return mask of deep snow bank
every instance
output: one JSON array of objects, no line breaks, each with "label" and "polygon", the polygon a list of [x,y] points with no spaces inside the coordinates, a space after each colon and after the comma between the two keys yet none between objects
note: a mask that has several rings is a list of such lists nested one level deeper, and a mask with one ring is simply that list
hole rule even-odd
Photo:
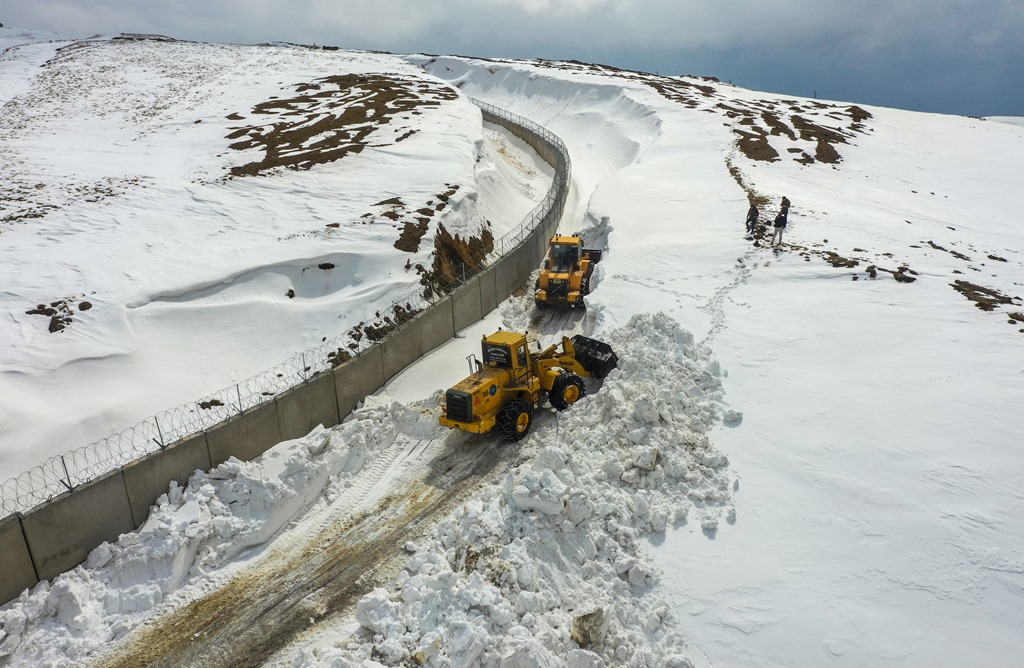
[{"label": "deep snow bank", "polygon": [[70,660],[81,660],[126,634],[154,613],[173,609],[218,587],[253,556],[246,549],[265,545],[289,523],[301,516],[310,517],[340,499],[349,511],[372,495],[368,488],[355,495],[346,493],[373,463],[387,464],[383,455],[401,434],[416,436],[422,423],[420,410],[393,403],[363,407],[349,421],[330,430],[318,428],[305,437],[280,443],[258,459],[246,463],[233,458],[208,472],[197,471],[183,489],[172,482],[169,492],[158,499],[146,523],[136,532],[122,535],[115,544],[104,543],[91,552],[85,563],[51,581],[44,581],[0,609],[0,665],[63,666]]},{"label": "deep snow bank", "polygon": [[541,416],[524,446],[523,463],[508,471],[502,484],[489,486],[419,543],[406,546],[412,555],[393,588],[374,590],[359,603],[356,618],[361,627],[356,640],[304,647],[291,660],[292,666],[363,665],[397,665],[409,659],[429,666],[458,665],[510,666],[691,665],[686,642],[677,629],[668,604],[652,592],[659,579],[642,537],[690,521],[699,522],[707,533],[715,532],[721,519],[734,520],[730,494],[735,484],[724,467],[728,460],[705,436],[709,427],[722,417],[723,373],[707,348],[694,343],[693,336],[665,315],[635,316],[627,325],[602,337],[616,348],[621,365],[597,391],[563,414]]},{"label": "deep snow bank", "polygon": [[[669,605],[651,592],[659,579],[642,536],[667,531],[673,524],[694,521],[712,533],[722,518],[732,520],[732,481],[724,468],[727,458],[712,445],[704,432],[722,416],[723,374],[707,349],[665,315],[643,315],[604,337],[620,354],[620,369],[569,412],[541,414],[518,462],[501,484],[485,488],[415,546],[404,571],[391,590],[377,589],[359,603],[356,618],[363,629],[355,637],[313,629],[289,661],[296,666],[342,665],[367,659],[393,664],[415,656],[431,665],[478,663],[485,665],[688,665],[687,644],[676,628]],[[340,426],[280,444],[252,463],[232,460],[207,473],[198,471],[184,488],[172,486],[141,529],[94,550],[84,565],[34,588],[0,610],[0,665],[56,666],[92,657],[155,614],[168,612],[211,592],[259,559],[264,550],[288,549],[288,541],[300,541],[320,517],[364,509],[386,494],[399,466],[387,458],[403,442],[437,438],[437,395],[417,404],[369,403]],[[525,299],[502,308],[506,318],[519,319]]]}]

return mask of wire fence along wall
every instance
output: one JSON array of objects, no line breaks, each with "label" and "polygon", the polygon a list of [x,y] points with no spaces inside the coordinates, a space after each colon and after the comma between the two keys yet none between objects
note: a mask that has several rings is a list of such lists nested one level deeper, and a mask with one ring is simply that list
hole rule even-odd
[{"label": "wire fence along wall", "polygon": [[[260,404],[266,402],[322,373],[329,371],[351,356],[359,355],[378,343],[362,337],[357,343],[349,332],[298,354],[267,370],[195,401],[159,413],[117,433],[90,444],[51,458],[0,485],[0,518],[18,512],[23,512],[144,456],[164,449],[176,442],[195,435]],[[561,218],[568,190],[571,166],[567,150],[558,137],[533,122],[478,100],[473,100],[481,109],[485,119],[506,126],[514,133],[525,132],[549,150],[545,158],[554,157],[555,177],[545,197],[518,226],[495,241],[494,250],[477,271],[459,276],[450,293],[526,241],[532,232],[546,223]],[[409,302],[395,301],[384,313],[385,322],[392,322],[387,315],[409,311]],[[432,290],[431,303],[446,297]]]}]

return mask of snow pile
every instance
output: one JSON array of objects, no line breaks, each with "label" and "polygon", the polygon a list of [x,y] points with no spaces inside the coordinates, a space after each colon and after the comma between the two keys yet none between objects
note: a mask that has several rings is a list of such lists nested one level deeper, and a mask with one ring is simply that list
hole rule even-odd
[{"label": "snow pile", "polygon": [[393,404],[362,408],[352,420],[331,430],[319,427],[305,437],[280,443],[258,459],[247,463],[232,458],[208,472],[197,471],[183,489],[172,483],[169,493],[160,497],[144,525],[136,532],[125,534],[114,544],[104,543],[91,552],[85,563],[49,582],[45,580],[0,610],[0,663],[43,666],[66,665],[66,660],[84,658],[129,631],[157,611],[175,608],[214,589],[250,556],[245,550],[263,545],[303,512],[321,510],[344,493],[374,454],[386,450],[404,425],[420,420],[420,411]]},{"label": "snow pile", "polygon": [[[674,624],[670,605],[652,592],[659,579],[643,537],[692,520],[713,533],[721,516],[734,519],[726,457],[711,445],[705,431],[722,417],[722,373],[708,350],[666,315],[640,315],[605,339],[619,352],[620,368],[598,388],[589,380],[591,394],[565,413],[538,412],[533,433],[524,441],[520,464],[440,523],[420,545],[406,545],[412,555],[392,590],[376,589],[358,603],[356,640],[319,642],[298,651],[292,664],[314,666],[364,660],[393,665],[409,659],[428,665],[491,665],[512,666],[691,665],[687,645]],[[174,485],[157,503],[143,528],[93,551],[84,565],[30,590],[0,611],[0,663],[52,666],[89,657],[160,612],[175,609],[218,588],[269,544],[284,550],[305,531],[289,530],[351,503],[375,503],[365,480],[403,437],[430,439],[437,436],[436,397],[421,403],[371,402],[334,430],[318,428],[305,437],[280,444],[252,463],[231,459],[209,472],[197,472],[183,489]],[[505,318],[516,319],[518,299],[502,309]]]},{"label": "snow pile", "polygon": [[677,630],[669,604],[652,591],[659,580],[643,537],[692,520],[711,534],[722,516],[735,520],[726,456],[713,447],[705,432],[722,416],[723,374],[708,350],[670,318],[660,315],[637,315],[626,326],[603,338],[617,350],[620,368],[601,387],[565,413],[538,417],[522,452],[525,460],[438,526],[422,544],[406,546],[413,554],[392,590],[376,589],[357,604],[358,640],[340,646],[305,648],[293,658],[292,666],[347,665],[347,661],[397,665],[407,661],[432,666],[690,666],[687,643]]}]

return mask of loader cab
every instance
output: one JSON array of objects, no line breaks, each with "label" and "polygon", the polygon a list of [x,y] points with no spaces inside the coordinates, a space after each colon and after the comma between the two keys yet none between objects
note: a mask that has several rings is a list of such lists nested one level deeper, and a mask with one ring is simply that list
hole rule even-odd
[{"label": "loader cab", "polygon": [[550,249],[551,270],[560,273],[567,273],[573,270],[574,267],[578,265],[579,259],[579,244],[577,238],[569,237],[555,237],[552,242]]},{"label": "loader cab", "polygon": [[484,367],[508,369],[512,372],[512,378],[517,379],[527,372],[530,364],[526,336],[516,332],[499,331],[493,334],[484,336],[482,342],[482,358]]}]

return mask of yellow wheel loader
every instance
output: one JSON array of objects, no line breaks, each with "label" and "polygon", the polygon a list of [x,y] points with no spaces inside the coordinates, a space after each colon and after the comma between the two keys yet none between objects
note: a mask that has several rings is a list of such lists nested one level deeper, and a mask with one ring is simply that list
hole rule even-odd
[{"label": "yellow wheel loader", "polygon": [[525,333],[499,331],[482,338],[481,360],[468,356],[471,374],[446,392],[444,409],[439,419],[440,425],[482,435],[495,429],[507,440],[515,441],[526,435],[532,424],[533,412],[546,397],[556,410],[564,410],[584,396],[585,389],[581,376],[603,378],[616,367],[618,358],[608,344],[580,335],[562,337],[562,341],[543,350],[530,352]]},{"label": "yellow wheel loader", "polygon": [[535,285],[535,302],[538,308],[554,306],[585,308],[584,296],[589,294],[594,265],[600,261],[602,256],[602,250],[584,248],[581,236],[561,236],[555,235],[550,241],[548,254]]}]

